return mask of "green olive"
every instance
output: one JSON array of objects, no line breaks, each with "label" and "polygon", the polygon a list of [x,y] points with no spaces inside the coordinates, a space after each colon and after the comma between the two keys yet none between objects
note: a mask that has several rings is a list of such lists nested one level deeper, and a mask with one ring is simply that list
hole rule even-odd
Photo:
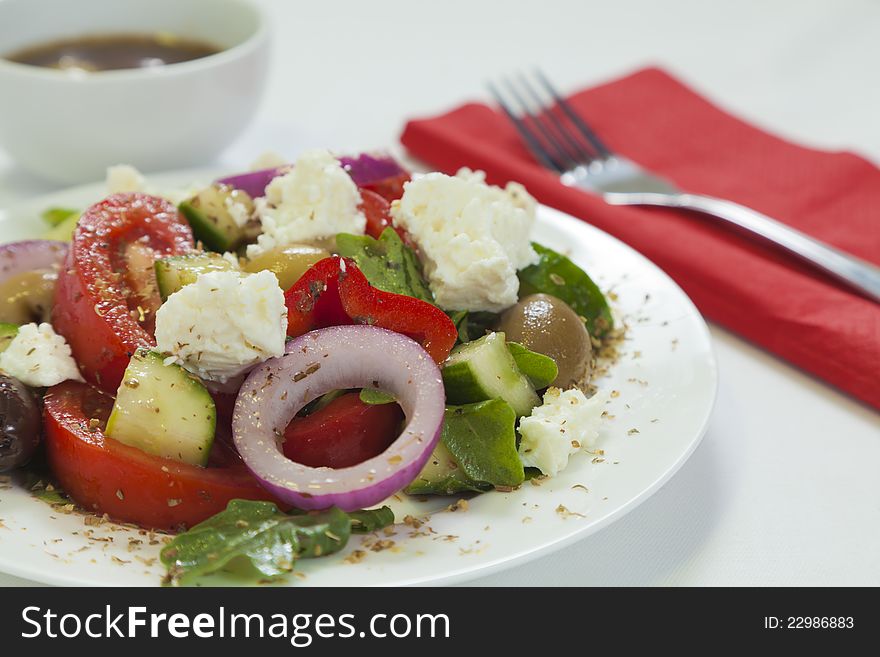
[{"label": "green olive", "polygon": [[0,322],[15,324],[49,321],[54,300],[55,285],[57,280],[57,271],[53,269],[40,269],[13,276],[0,284]]},{"label": "green olive", "polygon": [[331,255],[327,250],[313,246],[305,245],[288,245],[269,250],[243,263],[242,268],[244,272],[255,273],[266,269],[275,273],[283,290],[287,290],[299,279],[309,266]]},{"label": "green olive", "polygon": [[592,346],[589,334],[582,319],[562,299],[546,294],[533,294],[525,297],[502,314],[496,328],[504,332],[508,341],[517,342],[531,350],[553,358],[558,367],[558,375],[552,385],[560,388],[583,387],[589,378],[592,359]]}]

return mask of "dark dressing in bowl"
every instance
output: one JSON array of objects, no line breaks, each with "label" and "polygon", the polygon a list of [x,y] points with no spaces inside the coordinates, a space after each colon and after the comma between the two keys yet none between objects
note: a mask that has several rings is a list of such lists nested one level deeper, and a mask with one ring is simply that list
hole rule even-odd
[{"label": "dark dressing in bowl", "polygon": [[120,34],[83,36],[31,46],[3,56],[9,61],[28,65],[65,70],[99,71],[144,68],[159,66],[189,61],[215,54],[222,49],[208,43],[184,38],[166,33],[151,34]]}]

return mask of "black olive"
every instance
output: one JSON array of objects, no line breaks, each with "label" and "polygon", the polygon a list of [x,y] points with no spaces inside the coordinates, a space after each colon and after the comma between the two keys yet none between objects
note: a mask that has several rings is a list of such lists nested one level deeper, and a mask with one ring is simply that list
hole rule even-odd
[{"label": "black olive", "polygon": [[30,389],[15,378],[0,373],[0,472],[8,471],[26,464],[30,459],[39,445],[41,437],[41,416],[38,402]]}]

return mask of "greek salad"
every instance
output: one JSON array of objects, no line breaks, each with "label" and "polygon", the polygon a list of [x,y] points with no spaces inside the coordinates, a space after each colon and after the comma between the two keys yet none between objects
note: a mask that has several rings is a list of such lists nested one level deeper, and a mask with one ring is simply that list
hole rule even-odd
[{"label": "greek salad", "polygon": [[466,495],[515,489],[531,478],[553,477],[567,466],[571,454],[593,447],[606,398],[590,384],[597,350],[615,327],[606,297],[585,272],[565,256],[530,240],[537,202],[518,183],[492,187],[478,171],[412,176],[387,155],[339,156],[313,149],[291,164],[280,162],[182,192],[147,193],[144,178],[128,165],[108,171],[109,196],[87,208],[50,208],[46,239],[0,244],[0,472],[46,468],[55,486],[83,511],[174,536],[161,552],[169,584],[190,584],[205,575],[244,561],[263,578],[291,572],[297,559],[339,552],[353,533],[376,531],[396,522],[385,502],[391,495]]}]

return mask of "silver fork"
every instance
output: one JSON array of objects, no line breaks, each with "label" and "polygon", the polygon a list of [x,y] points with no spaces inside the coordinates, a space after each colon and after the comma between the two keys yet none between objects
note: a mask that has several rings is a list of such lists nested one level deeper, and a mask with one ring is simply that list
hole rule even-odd
[{"label": "silver fork", "polygon": [[608,204],[661,206],[697,211],[724,221],[750,234],[760,237],[809,263],[880,304],[880,267],[835,248],[755,210],[727,200],[682,191],[670,182],[611,151],[559,93],[542,73],[535,72],[536,85],[523,75],[518,76],[516,84],[509,79],[503,81],[503,91],[496,85],[488,84],[489,91],[513,123],[530,151],[542,165],[558,173],[564,184],[600,194]]}]

